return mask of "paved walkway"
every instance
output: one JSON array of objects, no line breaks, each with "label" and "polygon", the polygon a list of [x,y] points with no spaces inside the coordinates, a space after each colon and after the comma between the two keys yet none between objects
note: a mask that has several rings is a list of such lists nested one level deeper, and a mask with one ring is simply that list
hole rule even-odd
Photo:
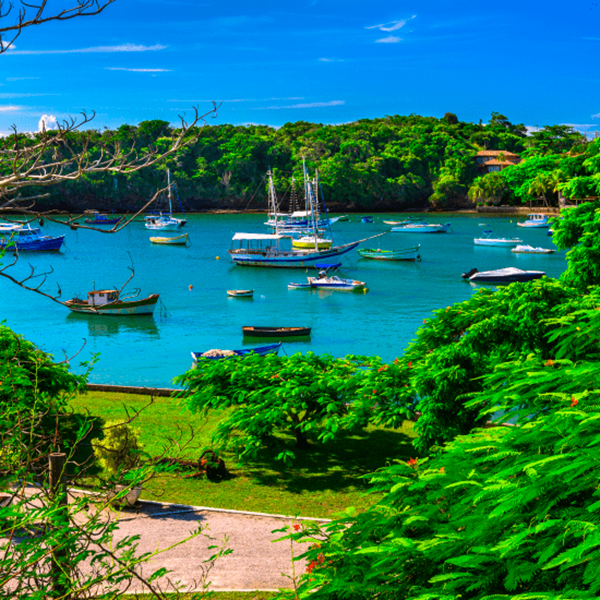
[{"label": "paved walkway", "polygon": [[[199,536],[161,554],[150,562],[144,570],[147,574],[160,567],[165,567],[171,571],[169,578],[173,581],[179,581],[187,587],[197,586],[203,577],[204,561],[215,552],[207,548],[228,537],[227,547],[234,552],[218,559],[207,577],[211,590],[247,590],[276,591],[281,588],[292,588],[291,578],[294,567],[298,575],[303,572],[306,564],[297,561],[292,567],[290,541],[273,542],[284,534],[271,532],[293,524],[290,517],[213,509],[209,508],[141,501],[136,507],[127,509],[118,514],[119,527],[118,536],[140,535],[139,552],[153,552],[167,547],[183,539],[200,526],[208,526],[206,533],[215,539],[209,540],[203,536]],[[305,546],[294,544],[295,554],[301,554]]]}]

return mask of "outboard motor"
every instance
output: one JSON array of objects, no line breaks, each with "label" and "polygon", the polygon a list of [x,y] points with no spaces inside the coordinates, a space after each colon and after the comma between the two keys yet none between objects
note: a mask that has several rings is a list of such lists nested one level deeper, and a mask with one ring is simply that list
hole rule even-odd
[{"label": "outboard motor", "polygon": [[462,276],[463,279],[468,279],[473,275],[478,272],[478,268],[474,268],[472,269],[466,273],[463,273]]}]

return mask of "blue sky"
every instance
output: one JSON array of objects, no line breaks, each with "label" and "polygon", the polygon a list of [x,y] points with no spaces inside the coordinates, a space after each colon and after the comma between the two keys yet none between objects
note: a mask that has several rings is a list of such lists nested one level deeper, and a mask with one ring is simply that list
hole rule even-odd
[{"label": "blue sky", "polygon": [[[22,131],[36,131],[42,115],[63,120],[84,110],[97,112],[94,128],[115,127],[157,118],[172,122],[195,106],[207,111],[212,100],[223,103],[214,123],[281,125],[290,121],[339,123],[394,114],[418,114],[439,117],[451,111],[462,120],[487,122],[492,111],[500,112],[514,122],[534,126],[567,123],[589,131],[600,130],[600,2],[578,1],[568,2],[528,0],[476,1],[371,1],[334,0],[266,1],[118,0],[99,15],[29,28],[16,40],[14,48],[0,56],[0,132],[7,132],[13,123]],[[70,5],[66,0],[49,0],[50,8]]]}]

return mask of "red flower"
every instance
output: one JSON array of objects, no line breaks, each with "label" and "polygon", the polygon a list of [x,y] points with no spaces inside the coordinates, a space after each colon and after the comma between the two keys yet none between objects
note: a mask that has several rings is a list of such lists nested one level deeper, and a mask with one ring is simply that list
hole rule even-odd
[{"label": "red flower", "polygon": [[445,473],[445,467],[441,467],[440,470],[441,473]]},{"label": "red flower", "polygon": [[411,360],[410,362],[409,360],[408,366],[409,370],[411,368],[412,364]]},{"label": "red flower", "polygon": [[412,467],[413,466],[417,464],[417,459],[411,458],[407,461],[407,465]]},{"label": "red flower", "polygon": [[271,379],[280,378],[280,375],[276,374],[272,376]]},{"label": "red flower", "polygon": [[571,403],[571,407],[573,407],[577,405],[578,403],[578,399],[576,399],[573,395]]},{"label": "red flower", "polygon": [[394,364],[398,364],[398,359],[397,357],[394,361]]},{"label": "red flower", "polygon": [[[382,366],[382,367],[378,369],[378,372],[386,371],[389,368],[387,367],[389,366],[386,365]],[[396,358],[396,360],[395,363],[397,360]]]},{"label": "red flower", "polygon": [[377,390],[375,389],[373,389],[372,392],[372,394],[377,394]]},{"label": "red flower", "polygon": [[294,531],[298,531],[300,528],[300,524],[296,523],[293,526]]}]

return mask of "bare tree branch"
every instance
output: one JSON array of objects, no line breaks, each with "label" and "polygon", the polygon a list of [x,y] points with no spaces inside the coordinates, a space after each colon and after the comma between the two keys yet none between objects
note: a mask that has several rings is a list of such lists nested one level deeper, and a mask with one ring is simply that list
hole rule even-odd
[{"label": "bare tree branch", "polygon": [[[62,11],[51,14],[47,13],[47,6],[48,0],[41,0],[36,4],[31,4],[21,1],[19,10],[14,15],[15,19],[14,24],[0,27],[0,54],[7,51],[25,28],[46,23],[52,21],[66,21],[77,17],[92,16],[100,13],[116,0],[104,0],[100,2],[96,0],[74,0],[75,5]],[[5,19],[15,11],[15,7],[12,3],[5,0],[0,0],[0,19]]]}]

